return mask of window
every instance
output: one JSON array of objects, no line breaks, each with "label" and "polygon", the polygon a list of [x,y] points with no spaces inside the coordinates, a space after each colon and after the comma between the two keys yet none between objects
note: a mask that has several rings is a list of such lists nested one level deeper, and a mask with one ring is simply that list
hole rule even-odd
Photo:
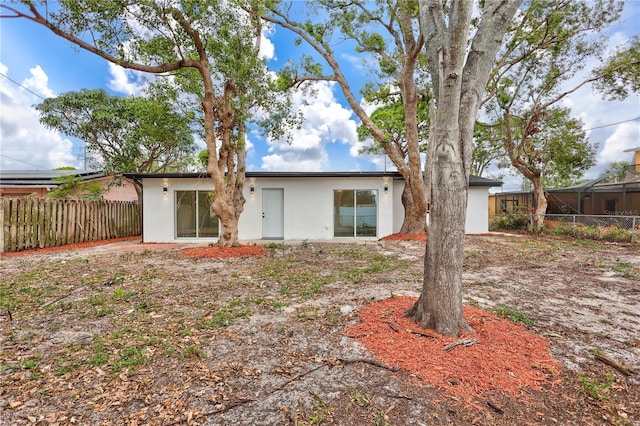
[{"label": "window", "polygon": [[200,191],[176,191],[175,205],[176,207],[176,237],[193,237],[198,238],[219,236],[219,222],[211,208],[211,202],[212,192]]},{"label": "window", "polygon": [[377,206],[378,190],[334,190],[334,237],[377,237]]}]

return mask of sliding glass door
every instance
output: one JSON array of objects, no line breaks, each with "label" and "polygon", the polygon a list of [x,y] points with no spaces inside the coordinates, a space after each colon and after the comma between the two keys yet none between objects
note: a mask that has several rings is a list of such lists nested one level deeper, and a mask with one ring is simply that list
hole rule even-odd
[{"label": "sliding glass door", "polygon": [[334,237],[377,237],[377,208],[378,190],[334,190]]},{"label": "sliding glass door", "polygon": [[185,238],[189,237],[194,238],[219,237],[219,221],[211,208],[212,192],[202,191],[175,191],[175,198],[176,224],[176,237],[181,238]]}]

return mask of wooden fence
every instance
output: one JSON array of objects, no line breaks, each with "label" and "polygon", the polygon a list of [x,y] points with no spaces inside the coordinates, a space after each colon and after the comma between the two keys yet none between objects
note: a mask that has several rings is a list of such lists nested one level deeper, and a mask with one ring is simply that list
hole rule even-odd
[{"label": "wooden fence", "polygon": [[138,202],[66,200],[26,197],[0,197],[0,252],[10,252],[28,249],[49,247],[82,242],[141,235]]}]

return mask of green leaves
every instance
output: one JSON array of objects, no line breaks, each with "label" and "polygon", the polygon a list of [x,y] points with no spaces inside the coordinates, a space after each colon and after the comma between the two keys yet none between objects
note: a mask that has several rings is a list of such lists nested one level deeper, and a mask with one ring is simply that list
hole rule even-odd
[{"label": "green leaves", "polygon": [[103,194],[106,190],[100,182],[85,182],[80,178],[71,173],[71,174],[52,179],[56,182],[60,184],[46,196],[50,198],[59,199],[77,199],[92,200],[101,199]]},{"label": "green leaves", "polygon": [[608,100],[618,100],[623,99],[631,93],[640,93],[640,36],[635,36],[631,41],[628,46],[616,53],[607,64],[596,70],[596,74],[602,76],[595,84],[596,89],[603,94]]},{"label": "green leaves", "polygon": [[46,126],[85,141],[89,150],[95,154],[94,163],[109,172],[121,173],[130,172],[148,172],[170,168],[180,168],[179,164],[189,159],[194,150],[189,120],[173,110],[172,100],[166,97],[143,98],[139,97],[122,98],[108,95],[104,90],[88,90],[84,89],[78,92],[68,92],[56,98],[49,98],[35,107],[41,112],[41,122]]}]

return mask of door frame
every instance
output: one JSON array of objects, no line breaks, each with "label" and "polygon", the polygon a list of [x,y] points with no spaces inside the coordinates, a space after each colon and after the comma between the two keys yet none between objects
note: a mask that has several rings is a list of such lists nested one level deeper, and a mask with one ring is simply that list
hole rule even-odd
[{"label": "door frame", "polygon": [[[269,240],[284,240],[284,188],[262,188],[262,239]],[[276,210],[267,211],[267,203],[272,202],[274,203],[271,207],[276,206]],[[280,194],[270,198],[270,196],[276,194]]]}]

